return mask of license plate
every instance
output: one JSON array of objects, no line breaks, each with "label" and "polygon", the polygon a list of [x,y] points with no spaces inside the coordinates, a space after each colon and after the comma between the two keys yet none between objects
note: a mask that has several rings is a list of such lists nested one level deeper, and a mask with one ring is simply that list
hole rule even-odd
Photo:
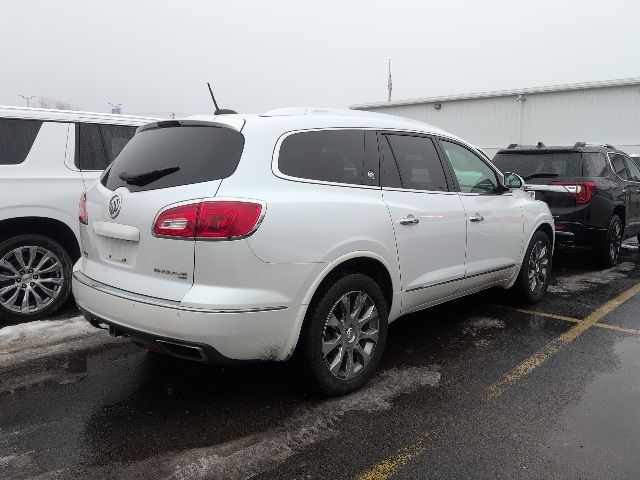
[{"label": "license plate", "polygon": [[528,196],[529,195],[531,199],[535,200],[536,198],[536,192],[534,191],[527,191]]},{"label": "license plate", "polygon": [[108,239],[107,248],[106,250],[107,258],[111,261],[122,263],[126,263],[127,259],[126,250],[124,240],[112,239]]}]

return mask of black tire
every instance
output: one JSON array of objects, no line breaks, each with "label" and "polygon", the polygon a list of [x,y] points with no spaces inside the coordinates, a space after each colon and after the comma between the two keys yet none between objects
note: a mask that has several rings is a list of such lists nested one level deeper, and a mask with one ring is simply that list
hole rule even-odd
[{"label": "black tire", "polygon": [[[4,295],[0,295],[0,323],[8,323],[12,324],[43,319],[52,315],[60,309],[68,299],[71,292],[72,264],[71,258],[64,248],[57,242],[49,237],[33,234],[26,234],[16,236],[0,242],[0,261],[17,248],[38,247],[36,255],[33,260],[34,264],[44,257],[44,252],[51,252],[59,261],[62,267],[53,272],[43,273],[39,279],[42,283],[46,276],[55,280],[43,284],[57,293],[48,301],[43,303],[41,308],[26,312],[17,311],[1,303],[9,300],[15,291],[9,291]],[[8,267],[0,266],[0,291],[14,282],[20,283],[23,279],[13,278],[9,281],[8,277],[17,275]],[[39,296],[44,295],[44,290],[38,290],[38,286],[33,286]],[[53,259],[46,265],[54,265]],[[31,297],[35,302],[35,297],[32,293]],[[14,269],[21,268],[15,264]],[[23,260],[29,260],[22,255]],[[52,283],[60,281],[60,284]],[[20,302],[20,296],[16,301]]]},{"label": "black tire", "polygon": [[[298,361],[301,374],[310,388],[317,393],[327,396],[339,396],[347,394],[364,386],[377,369],[381,360],[386,342],[388,322],[388,307],[379,285],[368,276],[357,273],[349,273],[333,282],[328,283],[324,289],[318,292],[307,313],[299,344]],[[344,347],[338,346],[339,350],[333,358],[337,359],[340,355],[339,363],[345,365],[345,370],[351,354],[351,362],[355,359],[362,360],[361,364],[355,364],[361,368],[352,378],[339,378],[330,372],[328,361],[323,354],[323,345],[330,340],[327,336],[331,328],[329,319],[334,310],[342,307],[340,303],[343,297],[354,299],[354,303],[350,303],[351,307],[356,307],[356,297],[363,292],[367,307],[363,307],[358,311],[363,312],[373,305],[377,311],[377,340],[367,360],[355,350],[357,344],[361,349],[369,347],[369,340],[361,338],[360,334],[364,332],[359,329],[357,335],[355,329],[348,330],[343,322],[340,332],[335,328],[337,338],[343,338]],[[371,332],[375,330],[372,323],[361,324],[361,329]],[[346,352],[342,358],[344,348]],[[337,371],[337,376],[342,372]]]},{"label": "black tire", "polygon": [[621,245],[623,237],[623,231],[624,227],[621,218],[615,213],[611,218],[607,226],[606,234],[600,245],[596,245],[595,254],[597,262],[601,267],[610,268],[618,265]]},{"label": "black tire", "polygon": [[[546,293],[552,269],[552,251],[551,240],[544,232],[539,230],[533,236],[527,248],[518,277],[512,289],[524,303],[531,304],[539,303],[544,297]],[[535,282],[530,281],[531,269],[534,268],[537,263],[537,268],[534,272]],[[539,253],[546,249],[542,260],[546,260],[546,265],[544,262],[539,263]],[[542,271],[544,266],[546,266],[546,271]],[[545,275],[543,279],[541,275]]]}]

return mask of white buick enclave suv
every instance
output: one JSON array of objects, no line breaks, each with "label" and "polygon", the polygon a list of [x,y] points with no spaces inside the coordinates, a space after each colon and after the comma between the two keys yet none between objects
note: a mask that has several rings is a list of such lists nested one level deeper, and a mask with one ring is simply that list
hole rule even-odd
[{"label": "white buick enclave suv", "polygon": [[500,172],[468,143],[432,126],[386,115],[336,110],[281,109],[262,115],[215,115],[151,123],[142,127],[80,203],[82,254],[74,269],[73,291],[79,307],[94,326],[105,326],[115,335],[124,335],[152,350],[200,361],[297,359],[308,382],[323,394],[340,395],[361,387],[378,367],[385,345],[388,324],[405,314],[494,286],[514,289],[525,302],[540,301],[548,286],[554,237],[553,221],[546,203],[533,200],[520,188],[521,178]]}]

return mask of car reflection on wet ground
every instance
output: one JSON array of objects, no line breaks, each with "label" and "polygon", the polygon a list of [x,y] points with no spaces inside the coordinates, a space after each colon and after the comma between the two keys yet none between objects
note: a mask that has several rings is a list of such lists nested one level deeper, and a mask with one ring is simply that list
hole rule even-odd
[{"label": "car reflection on wet ground", "polygon": [[[328,400],[308,395],[297,381],[291,365],[259,363],[214,367],[149,354],[125,340],[109,338],[105,332],[84,330],[71,307],[46,331],[16,335],[0,345],[0,478],[174,478],[178,479],[303,478],[636,478],[640,467],[640,289],[640,256],[635,242],[624,248],[620,265],[610,270],[596,270],[582,252],[562,252],[554,258],[554,277],[546,300],[533,308],[523,308],[502,291],[490,291],[402,318],[391,326],[381,373],[364,389],[348,397]],[[76,333],[65,336],[65,327]]]}]

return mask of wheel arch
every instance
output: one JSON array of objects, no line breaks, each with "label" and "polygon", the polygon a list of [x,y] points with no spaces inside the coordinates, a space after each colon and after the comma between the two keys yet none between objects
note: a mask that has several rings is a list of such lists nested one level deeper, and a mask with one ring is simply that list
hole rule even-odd
[{"label": "wheel arch", "polygon": [[306,319],[308,310],[324,287],[336,278],[346,273],[362,273],[371,277],[381,288],[384,297],[387,302],[390,318],[396,317],[395,313],[400,311],[399,298],[395,294],[399,289],[399,275],[393,275],[391,265],[380,255],[374,252],[364,251],[350,253],[342,256],[329,263],[316,278],[307,292],[297,315],[290,337],[281,354],[282,359],[286,359],[292,356],[299,341],[303,325]]},{"label": "wheel arch", "polygon": [[59,220],[46,217],[31,216],[27,217],[16,217],[0,220],[0,241],[4,241],[16,236],[26,234],[34,234],[48,237],[58,242],[67,252],[73,261],[77,260],[80,256],[80,246],[76,236],[72,229],[65,223]]}]

